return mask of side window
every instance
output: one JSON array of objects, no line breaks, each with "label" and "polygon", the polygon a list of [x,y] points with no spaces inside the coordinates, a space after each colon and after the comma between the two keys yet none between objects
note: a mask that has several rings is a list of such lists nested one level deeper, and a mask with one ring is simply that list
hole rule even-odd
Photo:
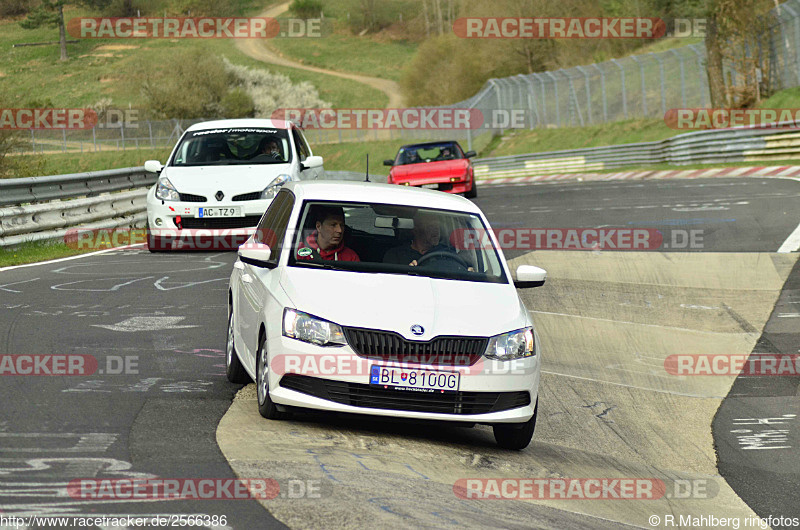
[{"label": "side window", "polygon": [[270,261],[278,262],[282,249],[282,245],[295,200],[293,194],[287,190],[281,190],[273,201],[257,228],[255,237],[256,241],[269,246],[271,250],[270,257]]},{"label": "side window", "polygon": [[295,145],[301,162],[305,160],[310,155],[307,144],[306,144],[304,139],[297,129],[293,129],[292,132]]}]

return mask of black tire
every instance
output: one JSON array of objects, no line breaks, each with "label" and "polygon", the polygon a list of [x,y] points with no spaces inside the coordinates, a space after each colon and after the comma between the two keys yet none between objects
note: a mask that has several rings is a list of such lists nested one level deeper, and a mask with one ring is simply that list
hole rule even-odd
[{"label": "black tire", "polygon": [[477,182],[473,179],[472,189],[464,194],[465,198],[472,199],[477,197],[478,196],[477,189]]},{"label": "black tire", "polygon": [[256,362],[256,377],[258,410],[262,417],[272,420],[280,420],[288,418],[290,414],[286,412],[279,411],[277,407],[270,398],[269,393],[269,386],[267,374],[268,363],[267,358],[266,343],[266,339],[263,334],[259,339],[258,352]]},{"label": "black tire", "polygon": [[538,411],[538,397],[532,418],[526,422],[520,423],[497,424],[493,425],[494,436],[499,447],[506,449],[517,450],[521,450],[525,448],[529,445],[534,433]]},{"label": "black tire", "polygon": [[243,367],[236,351],[233,331],[234,327],[233,312],[231,308],[228,323],[228,329],[226,343],[226,375],[228,380],[232,383],[241,384],[245,384],[250,383],[251,379]]},{"label": "black tire", "polygon": [[147,243],[148,249],[151,253],[164,252],[167,250],[165,246],[161,237],[153,236],[151,234],[151,230],[148,222],[146,226],[146,230],[148,245]]}]

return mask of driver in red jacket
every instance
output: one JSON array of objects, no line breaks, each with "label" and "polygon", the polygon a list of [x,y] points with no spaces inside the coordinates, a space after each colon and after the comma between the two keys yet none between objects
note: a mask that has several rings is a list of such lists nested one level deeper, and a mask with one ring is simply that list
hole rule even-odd
[{"label": "driver in red jacket", "polygon": [[316,209],[316,230],[306,238],[305,242],[301,244],[296,253],[297,260],[310,260],[315,259],[360,262],[359,257],[356,252],[344,245],[345,218],[342,207],[332,206],[324,206]]}]

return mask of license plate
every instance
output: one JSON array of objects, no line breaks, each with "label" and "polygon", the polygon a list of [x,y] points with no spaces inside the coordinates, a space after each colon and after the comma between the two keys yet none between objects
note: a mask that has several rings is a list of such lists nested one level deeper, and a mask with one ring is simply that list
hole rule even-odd
[{"label": "license plate", "polygon": [[199,207],[197,216],[201,218],[222,217],[242,217],[243,215],[240,207],[212,207],[214,208]]},{"label": "license plate", "polygon": [[439,184],[438,183],[434,183],[432,184],[424,184],[420,186],[423,188],[433,189],[437,189],[439,188]]},{"label": "license plate", "polygon": [[460,382],[460,373],[445,371],[425,369],[414,369],[386,366],[372,365],[370,375],[370,385],[386,386],[401,390],[426,392],[445,391],[458,391]]}]

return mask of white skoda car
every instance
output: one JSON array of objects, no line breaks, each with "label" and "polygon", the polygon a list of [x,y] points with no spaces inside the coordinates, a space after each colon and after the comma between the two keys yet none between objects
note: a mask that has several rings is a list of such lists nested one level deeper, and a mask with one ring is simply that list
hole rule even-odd
[{"label": "white skoda car", "polygon": [[513,276],[481,210],[467,199],[434,191],[383,184],[322,181],[287,183],[277,194],[253,236],[240,247],[230,280],[226,363],[228,380],[238,383],[256,382],[260,415],[270,419],[282,419],[301,408],[336,412],[492,425],[498,445],[519,450],[529,445],[536,423],[541,357],[539,340],[531,317],[515,289],[543,285],[547,272],[535,266],[519,266]]},{"label": "white skoda car", "polygon": [[159,174],[158,181],[147,194],[147,222],[149,247],[151,251],[168,250],[172,248],[207,248],[225,237],[239,237],[237,245],[250,235],[281,186],[290,181],[315,179],[322,176],[323,162],[321,157],[313,155],[300,128],[291,122],[265,119],[236,119],[204,122],[190,126],[178,141],[165,165],[153,160],[145,162],[145,170]]}]

